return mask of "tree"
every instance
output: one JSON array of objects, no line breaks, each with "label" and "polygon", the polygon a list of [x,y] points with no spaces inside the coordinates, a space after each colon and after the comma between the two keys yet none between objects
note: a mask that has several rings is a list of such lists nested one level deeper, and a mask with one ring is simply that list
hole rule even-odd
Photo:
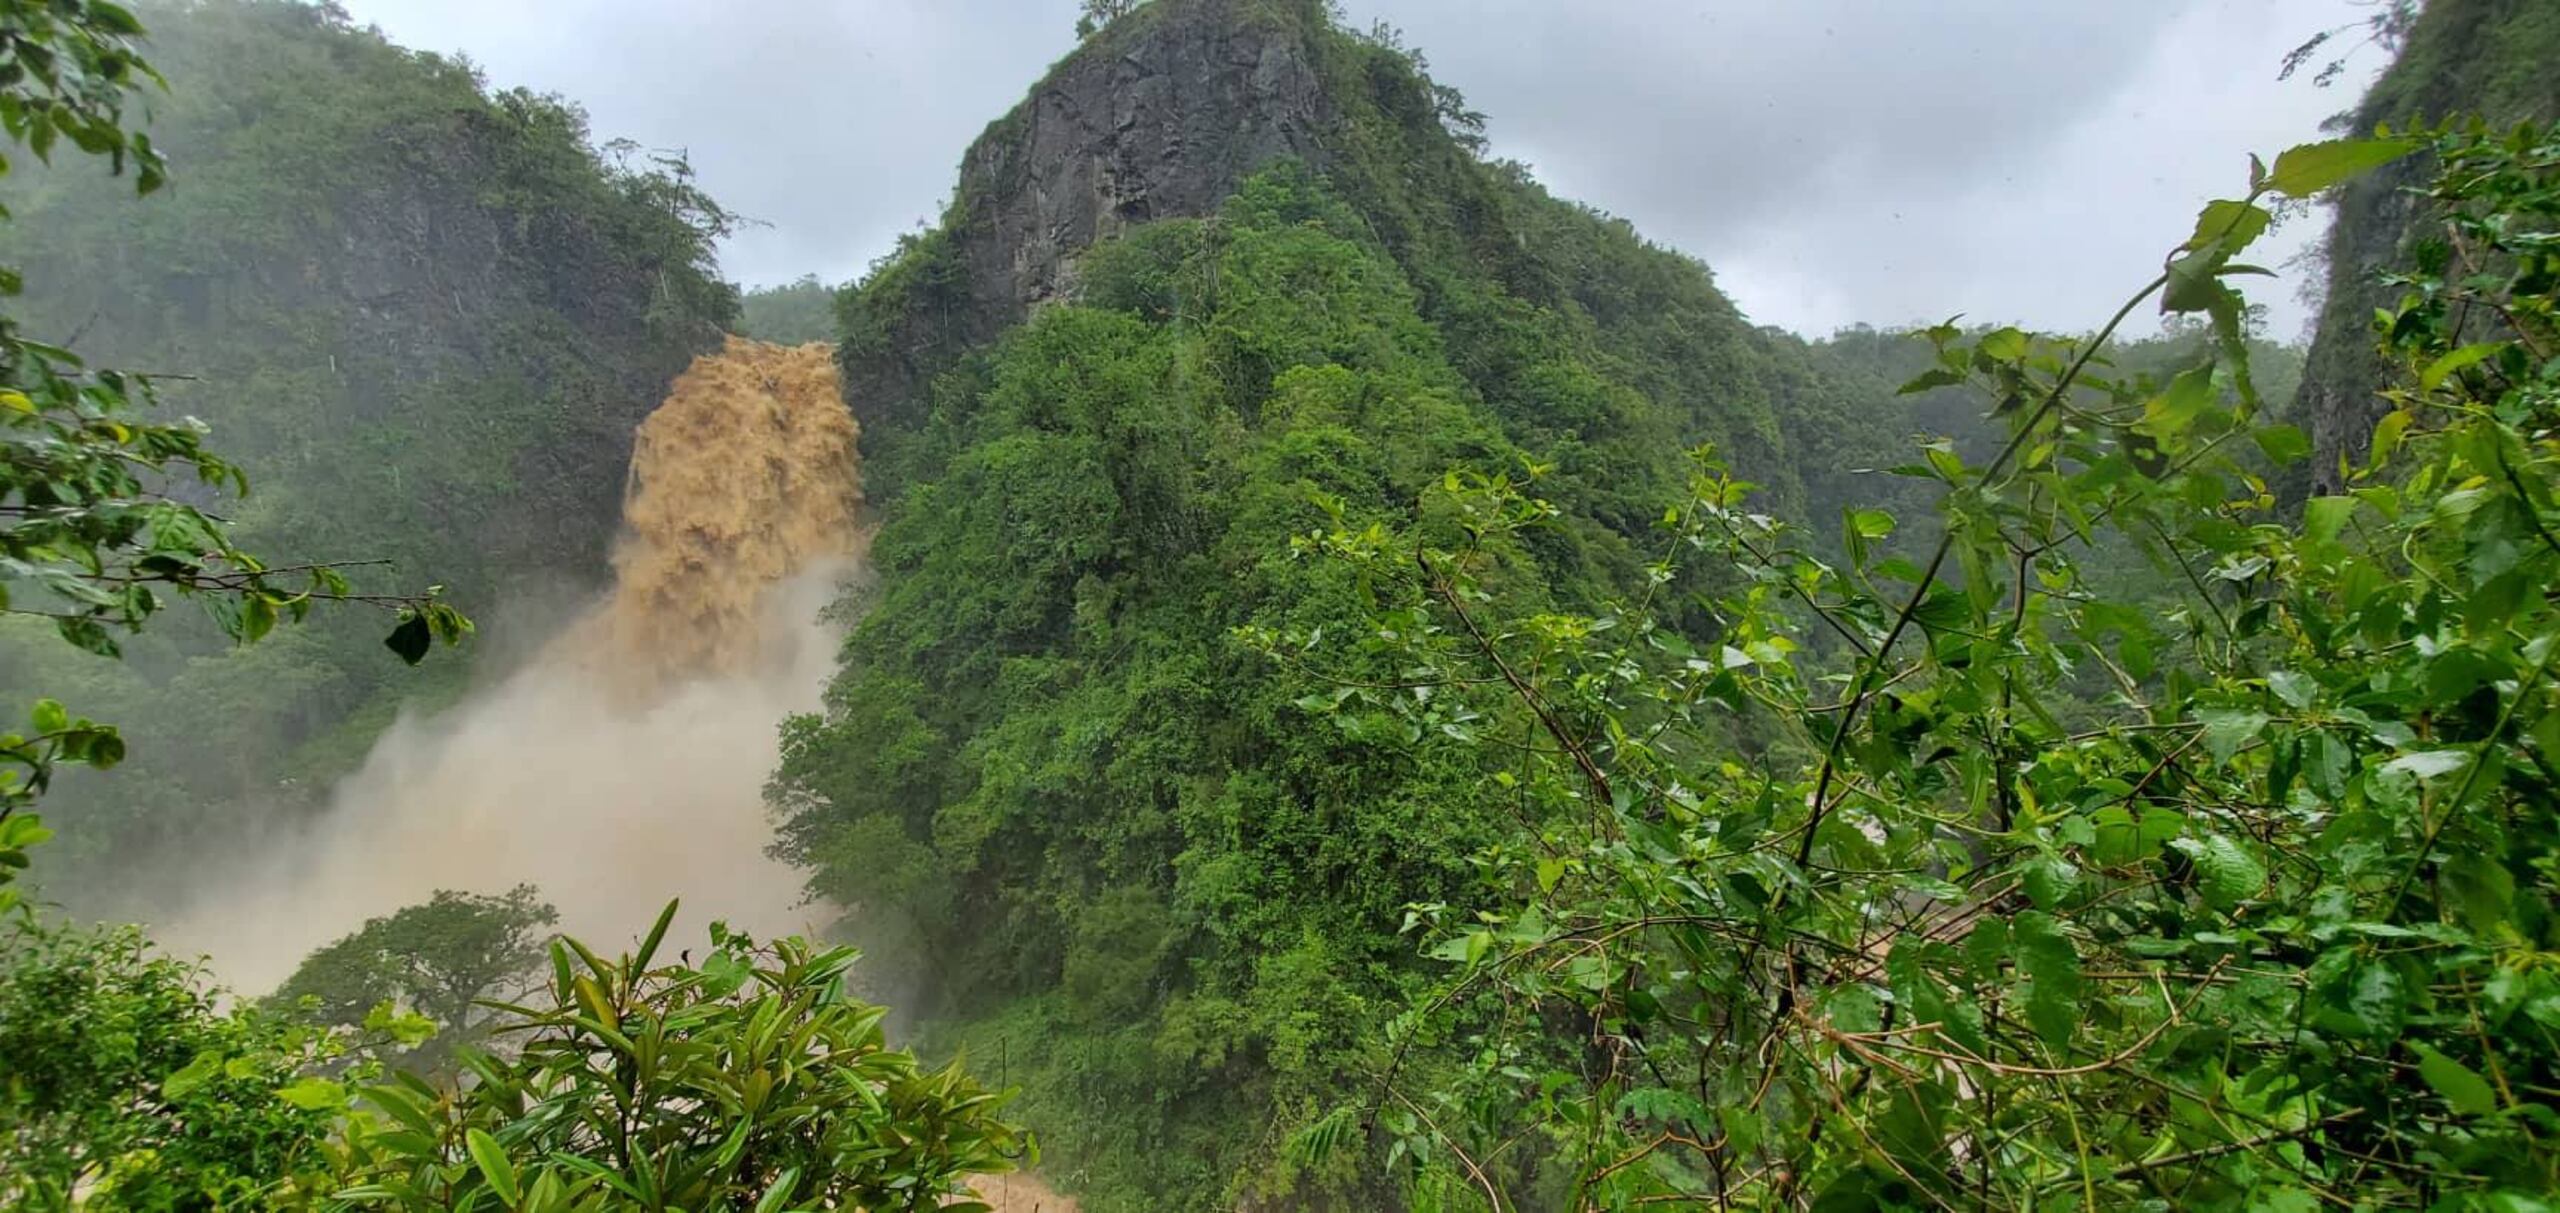
[{"label": "tree", "polygon": [[849,997],[843,980],[857,953],[787,939],[764,945],[716,926],[702,966],[652,963],[674,912],[671,904],[636,953],[608,961],[571,939],[550,944],[550,974],[523,1004],[499,1006],[485,1026],[510,1042],[509,1057],[456,1049],[472,1081],[459,1088],[384,1067],[384,1056],[426,1040],[434,1025],[383,1003],[349,1026],[315,1026],[253,1003],[225,1009],[194,967],[153,954],[137,930],[79,933],[12,916],[0,931],[0,1203],[23,1210],[365,1207],[446,1211],[497,1204],[524,1213],[743,1208],[856,1208],[881,1212],[988,1208],[962,1198],[970,1177],[1004,1172],[1034,1152],[1029,1137],[997,1116],[1003,1101],[953,1066],[931,1071],[883,1042],[884,1009]]},{"label": "tree", "polygon": [[422,1213],[470,1207],[494,1195],[500,1207],[536,1213],[565,1209],[841,1208],[887,1213],[990,1208],[963,1196],[968,1176],[1004,1172],[1032,1151],[1029,1137],[995,1116],[1003,1100],[953,1067],[931,1072],[884,1044],[885,1009],[849,997],[844,978],[859,954],[788,938],[765,945],[715,924],[702,966],[652,965],[676,908],[671,903],[635,952],[609,961],[571,940],[555,941],[540,1005],[504,1007],[497,1029],[518,1048],[511,1060],[466,1053],[473,1084],[444,1093],[409,1075],[363,1091],[332,1159],[342,1183],[333,1198]]},{"label": "tree", "polygon": [[2364,16],[2320,31],[2284,55],[2277,79],[2287,80],[2315,59],[2323,48],[2342,36],[2359,34],[2363,37],[2321,67],[2313,77],[2315,85],[2326,88],[2344,74],[2348,60],[2365,46],[2379,47],[2384,54],[2396,53],[2403,44],[2418,15],[2419,0],[2360,0],[2362,6],[2372,10]]},{"label": "tree", "polygon": [[[1664,521],[1657,586],[1692,559],[1731,563],[1745,578],[1703,604],[1713,630],[1684,634],[1643,594],[1581,616],[1522,609],[1495,576],[1500,547],[1552,523],[1531,479],[1457,478],[1446,495],[1465,540],[1338,530],[1319,542],[1375,579],[1404,682],[1439,689],[1427,699],[1368,681],[1310,701],[1319,714],[1397,713],[1419,731],[1481,718],[1486,736],[1535,736],[1537,753],[1504,778],[1531,829],[1485,853],[1482,899],[1412,909],[1449,978],[1403,1014],[1375,1099],[1318,1124],[1310,1149],[1382,1128],[1418,1203],[1433,1207],[2092,1208],[2535,1207],[2560,1181],[2547,1093],[2560,1078],[2560,982],[2552,972],[2560,814],[2560,607],[2541,589],[2560,576],[2560,297],[2560,138],[2532,126],[2437,133],[2444,240],[2419,252],[2376,331],[2407,379],[2342,493],[2283,512],[2264,476],[2310,450],[2298,428],[2261,423],[2234,278],[2275,194],[2302,198],[2423,146],[2407,136],[2307,145],[2254,170],[2247,196],[2211,203],[2156,277],[2090,337],[1930,330],[1935,362],[1910,389],[1968,384],[1987,394],[2006,438],[1979,458],[1932,442],[1903,470],[1942,491],[1924,543],[1896,544],[1909,520],[1851,508],[1835,559],[1749,504],[1750,490],[1709,453]],[[2115,327],[2149,302],[2210,319],[2214,342],[2164,376],[2119,373],[2106,358]]]},{"label": "tree", "polygon": [[524,884],[499,897],[438,890],[430,900],[366,922],[359,930],[313,951],[271,997],[279,1007],[299,1010],[317,1024],[359,1027],[378,1006],[392,1002],[437,1023],[441,1031],[405,1063],[431,1073],[450,1064],[455,1047],[481,1039],[487,1015],[483,1000],[516,997],[545,960],[548,928],[558,921],[557,911]]},{"label": "tree", "polygon": [[[434,1025],[381,1002],[351,1027],[297,1023],[254,1003],[226,1009],[195,968],[153,955],[137,930],[91,935],[48,926],[11,889],[0,889],[0,1199],[17,1209],[165,1209],[372,1204],[451,1210],[493,1197],[514,1210],[787,1207],[799,1200],[885,1211],[936,1208],[972,1174],[1005,1170],[1031,1143],[994,1114],[999,1101],[953,1068],[929,1073],[881,1041],[882,1009],[852,1001],[842,983],[855,954],[786,940],[765,947],[717,928],[705,968],[650,965],[675,909],[670,905],[635,956],[608,962],[570,940],[551,945],[554,978],[533,1005],[504,1006],[485,1026],[521,1039],[513,1059],[463,1053],[477,1080],[466,1093],[444,1092],[411,1075],[380,1084],[380,1049],[419,1044]],[[373,602],[400,612],[388,645],[410,663],[471,625],[433,595],[358,596],[334,565],[270,566],[232,545],[221,522],[167,482],[179,472],[209,488],[246,491],[239,471],[203,450],[200,426],[140,421],[146,378],[84,368],[68,351],[26,339],[0,318],[0,610],[50,617],[71,644],[113,657],[115,629],[138,630],[169,594],[203,599],[232,638],[248,643],[321,601]],[[156,78],[135,51],[142,29],[127,11],[104,0],[0,0],[0,127],[43,159],[63,139],[156,188],[163,166],[146,138],[119,125],[127,91]],[[554,916],[522,888],[498,899],[449,895],[369,924],[300,974],[323,1011],[343,1023],[364,991],[381,988],[468,1017],[470,1000],[521,967],[532,932]],[[44,829],[27,812],[60,762],[113,763],[123,752],[118,735],[47,700],[35,706],[32,733],[0,736],[0,878],[22,867]]]},{"label": "tree", "polygon": [[[299,621],[320,601],[363,602],[395,610],[400,618],[386,643],[407,662],[421,660],[435,638],[458,641],[471,623],[430,591],[390,596],[353,593],[339,564],[271,565],[231,543],[224,524],[196,504],[222,492],[246,493],[246,475],[205,448],[200,424],[146,421],[138,412],[153,401],[150,379],[130,373],[89,369],[67,349],[27,338],[8,315],[0,313],[0,612],[49,618],[67,643],[108,657],[119,655],[115,632],[135,632],[173,596],[203,601],[225,634],[243,644],[261,639],[281,619]],[[130,92],[161,81],[138,51],[142,28],[127,10],[105,0],[0,0],[0,125],[13,141],[47,162],[60,142],[107,160],[111,173],[133,168],[137,192],[149,195],[165,182],[165,163],[146,134],[124,130],[121,109]],[[25,849],[48,835],[27,809],[45,790],[58,763],[111,766],[124,756],[118,733],[44,699],[33,707],[28,731],[0,734],[0,884],[26,865]],[[16,271],[0,266],[0,299],[20,293]],[[0,888],[0,910],[15,902],[16,891]]]},{"label": "tree", "polygon": [[806,275],[788,284],[746,290],[741,297],[740,335],[783,345],[833,341],[836,290],[823,284],[815,275]]},{"label": "tree", "polygon": [[1110,23],[1138,9],[1146,0],[1082,0],[1080,16],[1076,28],[1078,38],[1088,38],[1108,27]]},{"label": "tree", "polygon": [[195,967],[155,954],[136,928],[89,932],[39,924],[22,913],[0,916],[0,1206],[34,1210],[99,1209],[205,1208],[252,1204],[279,1179],[316,1163],[334,1111],[297,1084],[304,1069],[333,1061],[341,1044],[331,1034],[250,1008],[225,1013]]}]

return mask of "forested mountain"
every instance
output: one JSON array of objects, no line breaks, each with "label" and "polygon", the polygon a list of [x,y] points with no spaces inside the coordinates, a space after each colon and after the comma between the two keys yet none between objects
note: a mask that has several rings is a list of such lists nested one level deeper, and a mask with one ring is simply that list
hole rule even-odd
[{"label": "forested mountain", "polygon": [[739,325],[739,334],[759,340],[787,344],[833,341],[834,334],[834,300],[837,290],[823,285],[816,276],[810,275],[784,285],[750,289],[742,292]]},{"label": "forested mountain", "polygon": [[[2334,199],[2336,219],[2327,238],[2325,300],[2301,393],[2294,406],[2314,436],[2316,453],[2309,469],[2318,492],[2336,491],[2338,461],[2363,456],[2365,438],[2384,411],[2375,392],[2386,380],[2386,364],[2373,350],[2372,317],[2398,299],[2404,288],[2384,283],[2384,274],[2408,264],[2420,244],[2439,239],[2442,212],[2416,195],[2434,171],[2431,160],[2418,156],[2342,187]],[[2388,123],[2403,129],[2475,117],[2495,127],[2560,117],[2560,7],[2537,0],[2431,0],[2423,5],[2397,5],[2404,25],[2393,30],[2401,44],[2392,64],[2340,124],[2359,134]]]},{"label": "forested mountain", "polygon": [[1557,464],[1550,484],[1602,527],[1585,532],[1626,569],[1625,553],[1601,533],[1641,533],[1646,489],[1678,476],[1683,443],[1710,439],[1756,468],[1791,508],[1807,505],[1809,489],[1837,500],[1839,472],[1890,451],[1832,446],[1865,439],[1876,427],[1822,414],[1839,399],[1794,339],[1748,325],[1698,262],[1647,243],[1626,224],[1549,196],[1518,166],[1481,160],[1480,121],[1389,35],[1354,35],[1298,0],[1140,5],[1069,56],[968,150],[950,211],[843,304],[848,397],[870,430],[874,492],[895,494],[909,477],[906,449],[927,435],[936,378],[1047,302],[1076,296],[1088,246],[1158,219],[1207,219],[1248,178],[1282,160],[1302,165],[1357,216],[1362,242],[1390,255],[1476,402],[1509,435]]},{"label": "forested mountain", "polygon": [[[1963,323],[1808,338],[1751,323],[1704,266],[1488,157],[1482,119],[1387,27],[1355,33],[1327,0],[1087,0],[1076,46],[965,151],[947,211],[855,282],[734,290],[712,267],[728,218],[676,158],[590,142],[579,114],[295,0],[0,0],[0,679],[29,691],[0,740],[0,1204],[44,1209],[987,1210],[990,1176],[1027,1167],[1087,1211],[2322,1208],[2524,1213],[2560,1187],[2560,678],[2560,132],[2486,124],[2268,149],[2092,330]],[[2400,59],[2352,119],[2548,113],[2549,4],[2440,0],[2377,10]],[[2338,201],[2330,313],[2311,361],[2252,328],[2250,249],[2287,208]],[[98,912],[143,917],[216,885],[159,943],[248,934],[289,979],[233,995]],[[368,607],[389,608],[399,659],[469,635],[479,656],[400,683]]]},{"label": "forested mountain", "polygon": [[[589,145],[582,115],[565,101],[487,88],[465,64],[398,48],[330,8],[277,0],[210,0],[146,8],[152,57],[170,86],[148,97],[150,138],[186,171],[142,206],[93,163],[71,163],[12,186],[4,255],[24,270],[26,326],[106,364],[161,372],[167,409],[202,417],[251,477],[251,496],[217,504],[246,542],[321,558],[389,561],[355,572],[360,590],[434,577],[469,611],[563,598],[599,583],[616,524],[633,429],[692,355],[716,345],[735,316],[735,294],[712,270],[710,241],[724,218],[673,164]],[[427,688],[385,666],[373,621],[344,617],[249,650],[222,651],[204,629],[170,628],[136,641],[122,665],[61,650],[39,626],[0,650],[0,679],[40,686],[127,726],[135,762],[108,787],[72,781],[52,884],[91,908],[142,911],[170,884],[131,878],[164,860],[194,865],[312,799],[359,758],[405,696],[460,689],[467,667],[447,664]]]},{"label": "forested mountain", "polygon": [[1349,728],[1308,707],[1305,672],[1253,650],[1258,635],[1360,632],[1368,600],[1361,580],[1292,550],[1292,539],[1326,524],[1446,531],[1456,520],[1416,512],[1445,475],[1534,478],[1559,515],[1506,559],[1519,592],[1577,610],[1639,590],[1662,547],[1654,524],[1693,472],[1688,450],[1710,444],[1764,485],[1775,508],[1815,520],[1923,495],[1890,475],[1917,417],[1892,391],[1915,368],[1838,356],[1745,320],[1699,262],[1647,243],[1625,223],[1550,196],[1518,167],[1483,159],[1476,117],[1392,37],[1344,31],[1312,0],[1159,0],[1105,25],[967,151],[950,213],[839,301],[847,401],[862,421],[880,590],[866,601],[826,718],[796,725],[776,788],[788,845],[882,963],[912,971],[921,1005],[979,1058],[1002,1052],[1070,1180],[1099,1208],[1203,1208],[1286,1193],[1298,1179],[1279,1146],[1377,1064],[1378,1022],[1413,979],[1412,941],[1397,931],[1406,903],[1459,897],[1475,853],[1516,826],[1492,777],[1517,756],[1459,729],[1417,737],[1380,718]]}]

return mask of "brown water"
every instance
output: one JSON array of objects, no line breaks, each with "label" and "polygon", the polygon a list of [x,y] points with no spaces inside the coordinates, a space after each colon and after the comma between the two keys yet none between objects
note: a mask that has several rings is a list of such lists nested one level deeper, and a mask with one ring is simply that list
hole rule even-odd
[{"label": "brown water", "polygon": [[787,347],[730,337],[722,352],[697,359],[636,433],[624,511],[625,534],[614,555],[617,585],[609,606],[594,623],[598,640],[624,669],[654,682],[752,670],[765,663],[771,638],[760,624],[773,588],[817,564],[854,556],[860,493],[856,423],[843,405],[831,349],[823,344]]},{"label": "brown water", "polygon": [[787,714],[816,709],[839,637],[820,612],[858,567],[860,487],[855,424],[842,403],[826,346],[782,347],[736,339],[696,361],[637,433],[612,590],[515,671],[444,712],[398,720],[310,826],[271,843],[250,871],[224,874],[192,914],[157,931],[172,952],[205,952],[228,985],[251,992],[272,988],[313,948],[442,888],[491,893],[529,882],[562,911],[563,929],[608,948],[642,931],[669,897],[683,898],[685,943],[712,917],[761,934],[810,929],[827,916],[803,905],[798,874],[764,854],[771,835],[761,790],[777,759],[776,725]]}]

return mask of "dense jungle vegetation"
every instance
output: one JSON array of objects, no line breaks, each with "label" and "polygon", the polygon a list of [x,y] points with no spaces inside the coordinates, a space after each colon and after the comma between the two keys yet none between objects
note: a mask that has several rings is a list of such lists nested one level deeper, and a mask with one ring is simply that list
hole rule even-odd
[{"label": "dense jungle vegetation", "polygon": [[742,335],[784,344],[833,341],[834,337],[833,313],[836,290],[825,286],[812,274],[780,286],[751,289],[742,293],[738,331]]},{"label": "dense jungle vegetation", "polygon": [[[127,184],[82,164],[21,163],[6,196],[14,216],[0,247],[26,278],[20,322],[105,364],[184,373],[158,384],[169,412],[202,418],[260,490],[221,509],[245,546],[385,564],[346,568],[359,590],[436,581],[465,610],[538,613],[603,579],[633,428],[692,354],[715,344],[735,315],[735,293],[712,272],[711,242],[727,219],[672,163],[588,145],[582,115],[555,99],[486,89],[465,65],[395,47],[325,6],[249,0],[154,12],[150,61],[172,86],[149,87],[132,129],[186,167],[141,206],[117,195]],[[0,628],[0,679],[86,705],[137,738],[133,765],[114,781],[65,780],[65,826],[44,881],[86,909],[134,916],[168,909],[156,871],[183,871],[309,812],[407,700],[456,694],[467,682],[467,661],[427,673],[432,687],[387,671],[368,629],[328,618],[243,650],[186,618],[126,641],[127,661],[103,664],[49,642],[41,626]]]},{"label": "dense jungle vegetation", "polygon": [[[1765,484],[1774,512],[1837,519],[1844,506],[1925,512],[1930,492],[1878,470],[1906,461],[1915,432],[1997,443],[1976,396],[1950,386],[1904,398],[1895,389],[1931,365],[1925,342],[1865,331],[1814,344],[1746,325],[1697,263],[1643,243],[1626,225],[1549,197],[1515,169],[1478,160],[1411,52],[1285,11],[1245,17],[1296,25],[1353,122],[1325,179],[1287,164],[1249,179],[1214,217],[1145,224],[1088,253],[1076,306],[1047,306],[991,349],[956,359],[917,408],[865,401],[871,494],[886,503],[873,559],[881,575],[824,718],[795,724],[775,790],[788,846],[888,966],[919,971],[936,1044],[1004,1058],[1077,1189],[1098,1207],[1197,1207],[1288,1195],[1309,1179],[1289,1143],[1382,1069],[1380,1024],[1420,988],[1406,906],[1474,897],[1482,854],[1524,823],[1507,788],[1521,733],[1485,716],[1423,728],[1376,713],[1310,712],[1410,673],[1394,659],[1324,673],[1246,642],[1276,634],[1352,637],[1372,632],[1374,573],[1309,560],[1302,540],[1317,526],[1459,527],[1435,490],[1452,471],[1499,477],[1533,465],[1551,515],[1505,550],[1500,581],[1518,606],[1593,613],[1649,584],[1662,510],[1684,491],[1689,444],[1708,439]],[[974,218],[965,196],[945,223],[843,298],[846,359],[870,359],[899,312],[942,308]],[[2120,348],[2120,363],[2170,374],[2207,355],[2203,326]],[[1728,574],[1703,566],[1680,574],[1675,625],[1697,635],[1717,628],[1702,593]],[[1140,8],[1083,53],[1103,55],[1186,13]],[[2289,392],[2299,353],[2253,341],[2268,377]],[[1715,726],[1729,745],[1765,746],[1765,732],[1739,720]]]},{"label": "dense jungle vegetation", "polygon": [[[569,939],[535,940],[552,913],[523,889],[497,899],[455,894],[375,922],[316,954],[274,1000],[231,1004],[191,964],[155,954],[137,930],[86,929],[29,898],[21,874],[52,833],[33,809],[64,769],[117,767],[128,751],[123,733],[39,698],[24,730],[0,734],[0,1204],[27,1209],[391,1208],[939,1208],[965,1176],[1006,1169],[1025,1149],[1018,1130],[993,1119],[993,1099],[955,1069],[928,1071],[883,1042],[884,1009],[850,999],[843,980],[853,949],[754,940],[715,924],[700,964],[659,962],[675,906],[630,951],[608,959]],[[410,664],[472,632],[472,621],[435,591],[370,590],[346,563],[272,564],[241,546],[259,530],[211,511],[247,499],[249,477],[203,445],[204,423],[159,415],[152,376],[93,367],[62,347],[33,339],[15,312],[0,318],[0,606],[88,657],[112,659],[173,600],[196,600],[224,640],[271,649],[320,605],[396,611],[386,646]],[[448,147],[469,156],[511,150],[503,134],[528,117],[549,136],[551,184],[580,190],[598,209],[519,215],[515,236],[560,239],[607,231],[680,234],[676,265],[651,267],[661,305],[704,263],[705,211],[683,179],[608,173],[586,149],[567,110],[521,97],[512,111],[442,64],[393,51],[326,10],[255,3],[209,16],[236,52],[369,56],[385,82],[428,86],[433,126],[499,121],[497,142]],[[19,152],[108,168],[112,185],[155,195],[170,181],[165,141],[127,123],[127,105],[164,77],[141,53],[141,22],[107,0],[8,0],[0,6],[0,123]],[[420,1011],[445,1016],[445,1030],[488,1047],[428,1052],[440,1027]],[[556,418],[562,404],[518,382],[516,403]],[[704,275],[688,280],[725,315],[731,292]],[[326,479],[304,485],[304,509],[331,500]],[[297,87],[329,82],[293,71],[261,83]],[[0,294],[18,295],[26,269],[0,274]],[[518,181],[504,169],[468,180],[474,187]],[[512,443],[477,453],[522,456]]]},{"label": "dense jungle vegetation", "polygon": [[[734,291],[709,261],[727,216],[675,161],[590,146],[577,114],[286,0],[207,0],[137,17],[107,0],[0,0],[0,124],[12,138],[0,324],[0,665],[32,709],[0,749],[0,1200],[32,1208],[930,1209],[974,1176],[1033,1164],[1090,1209],[2545,1208],[2560,1185],[2560,694],[2560,126],[2532,64],[2546,10],[2510,0],[2394,5],[2374,27],[2402,57],[2339,135],[2250,162],[2115,314],[2082,333],[1949,324],[1808,339],[1748,323],[1702,266],[1486,157],[1480,117],[1387,30],[1357,34],[1310,0],[1094,0],[1057,80],[1185,38],[1247,38],[1312,81],[1307,143],[1239,167],[1207,210],[1105,226],[1037,305],[984,290],[1024,185],[1028,105],[989,128],[944,216],[855,284]],[[544,889],[460,890],[357,924],[269,996],[230,1000],[135,929],[86,927],[37,895],[294,818],[401,704],[453,696],[521,586],[597,579],[635,418],[721,328],[838,344],[876,528],[824,709],[788,719],[768,796],[780,851],[843,916],[831,942],[670,937],[674,908],[615,956],[560,936]],[[2340,199],[2329,311],[2313,354],[2261,334],[2242,290],[2278,209]],[[907,1053],[867,994],[896,990]]]}]

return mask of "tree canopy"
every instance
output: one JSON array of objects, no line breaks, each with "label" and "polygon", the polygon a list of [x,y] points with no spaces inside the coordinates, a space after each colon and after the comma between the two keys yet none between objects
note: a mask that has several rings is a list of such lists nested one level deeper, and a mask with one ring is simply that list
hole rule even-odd
[{"label": "tree canopy", "polygon": [[[1006,1170],[1030,1143],[994,1113],[1000,1100],[953,1067],[929,1072],[883,1043],[884,1010],[851,999],[842,980],[857,953],[788,939],[765,945],[715,926],[703,968],[653,962],[677,908],[671,903],[634,952],[610,961],[566,939],[541,949],[531,933],[556,917],[525,888],[494,899],[450,894],[379,920],[316,954],[287,991],[320,1013],[317,1025],[254,1003],[226,1007],[197,967],[153,954],[138,930],[86,932],[53,923],[14,888],[0,888],[0,1199],[27,1209],[341,1208],[362,1205],[447,1210],[487,1203],[523,1211],[818,1206],[910,1211],[944,1207],[972,1175]],[[238,492],[246,479],[202,447],[200,424],[161,425],[128,416],[148,399],[146,378],[87,370],[69,351],[29,341],[0,317],[0,563],[7,611],[48,617],[69,644],[112,658],[121,651],[105,625],[139,631],[167,591],[210,600],[222,632],[245,644],[325,600],[378,602],[402,613],[388,646],[410,663],[471,625],[436,597],[359,595],[335,565],[267,566],[231,544],[227,523],[145,478],[177,468]],[[113,3],[0,1],[0,127],[42,159],[61,138],[156,187],[164,170],[147,138],[123,127],[126,92],[157,76],[136,52],[141,26]],[[39,700],[31,734],[0,735],[0,882],[14,878],[46,833],[30,809],[59,763],[111,765],[123,750],[118,734]],[[418,1046],[437,1026],[402,1003],[441,1014],[455,1029],[509,1035],[510,1053],[458,1052],[472,1080],[457,1089],[383,1067],[385,1050]],[[475,1004],[543,954],[553,978],[484,1020]]]}]

